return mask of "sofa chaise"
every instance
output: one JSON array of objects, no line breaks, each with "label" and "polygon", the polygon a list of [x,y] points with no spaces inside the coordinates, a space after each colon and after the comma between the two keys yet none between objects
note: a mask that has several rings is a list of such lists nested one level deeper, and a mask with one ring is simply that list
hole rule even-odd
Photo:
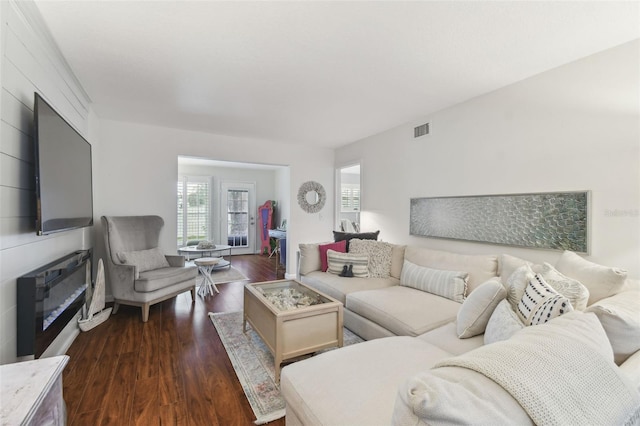
[{"label": "sofa chaise", "polygon": [[[640,282],[628,279],[624,271],[594,264],[571,252],[564,252],[555,265],[538,265],[507,255],[465,255],[413,246],[401,246],[380,242],[351,240],[349,254],[333,250],[331,244],[301,244],[299,254],[299,280],[344,303],[344,325],[368,341],[325,353],[283,368],[280,388],[287,405],[286,425],[489,424],[529,424],[549,422],[640,424]],[[363,257],[389,265],[381,274],[376,265],[367,264],[368,276],[343,277],[338,274],[341,262],[356,262]],[[550,292],[533,307],[525,305],[531,288]]]}]

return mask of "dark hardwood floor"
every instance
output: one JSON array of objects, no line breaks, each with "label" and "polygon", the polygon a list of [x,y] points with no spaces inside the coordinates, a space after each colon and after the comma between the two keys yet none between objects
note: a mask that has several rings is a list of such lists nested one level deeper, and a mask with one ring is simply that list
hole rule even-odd
[{"label": "dark hardwood floor", "polygon": [[[246,282],[257,282],[284,278],[281,268],[275,276],[275,259],[258,255],[232,256],[232,265],[246,275],[251,280],[218,285],[221,294],[205,297],[197,296],[194,305],[188,292],[151,307],[148,323],[142,323],[140,308],[121,306],[117,314],[93,330],[79,335],[67,352],[70,360],[63,374],[64,396],[67,405],[69,425],[106,424],[129,425],[251,425],[255,419],[220,339],[207,313],[237,311],[243,309],[243,287]],[[284,425],[284,418],[268,424],[275,426]]]}]

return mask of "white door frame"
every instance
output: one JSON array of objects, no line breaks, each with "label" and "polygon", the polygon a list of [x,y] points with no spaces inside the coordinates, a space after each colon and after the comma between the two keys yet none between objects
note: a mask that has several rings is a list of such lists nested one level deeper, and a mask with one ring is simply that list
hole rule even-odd
[{"label": "white door frame", "polygon": [[256,218],[257,214],[256,199],[256,182],[247,182],[229,181],[225,180],[220,182],[220,228],[221,244],[227,244],[228,236],[227,191],[232,190],[247,190],[249,195],[248,217],[249,223],[247,246],[245,247],[235,248],[231,249],[233,254],[254,254],[256,245]]}]

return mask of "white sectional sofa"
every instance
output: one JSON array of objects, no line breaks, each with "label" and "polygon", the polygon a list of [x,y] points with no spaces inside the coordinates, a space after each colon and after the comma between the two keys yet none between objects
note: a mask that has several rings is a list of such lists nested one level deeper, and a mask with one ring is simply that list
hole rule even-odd
[{"label": "white sectional sofa", "polygon": [[[393,246],[388,277],[347,278],[321,271],[319,244],[300,244],[299,277],[303,282],[343,302],[345,326],[368,341],[332,351],[286,366],[282,371],[281,390],[287,404],[286,425],[491,424],[532,424],[542,422],[580,424],[640,424],[640,282],[627,279],[625,272],[593,264],[570,252],[565,252],[556,265],[537,265],[506,255],[465,255],[411,246]],[[566,313],[541,325],[525,326],[517,317],[518,299],[525,298],[523,280],[532,280],[531,272],[547,279],[562,290],[555,300],[587,305],[586,310]],[[407,285],[407,268],[417,266],[438,270],[466,272],[466,297],[462,303]],[[558,282],[560,276],[570,281],[582,281],[578,291]]]}]

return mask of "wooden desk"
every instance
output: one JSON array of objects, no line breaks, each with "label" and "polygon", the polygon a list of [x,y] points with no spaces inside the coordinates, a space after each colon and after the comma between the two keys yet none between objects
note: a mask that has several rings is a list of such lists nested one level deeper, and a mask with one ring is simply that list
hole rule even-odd
[{"label": "wooden desk", "polygon": [[273,229],[269,231],[269,237],[276,240],[276,245],[274,249],[270,254],[270,259],[275,253],[276,257],[276,275],[281,264],[286,268],[286,243],[287,235],[286,230],[277,229]]}]

